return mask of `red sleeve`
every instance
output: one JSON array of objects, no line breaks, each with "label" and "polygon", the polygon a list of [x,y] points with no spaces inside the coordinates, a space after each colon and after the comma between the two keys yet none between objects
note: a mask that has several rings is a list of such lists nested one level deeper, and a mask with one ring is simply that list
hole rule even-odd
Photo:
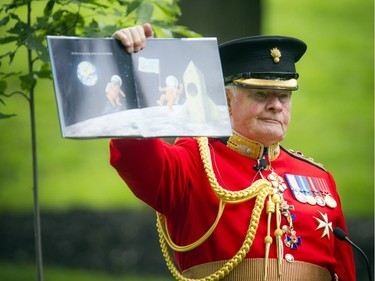
[{"label": "red sleeve", "polygon": [[352,249],[350,244],[347,243],[338,239],[339,238],[335,238],[335,251],[334,255],[337,262],[336,269],[336,273],[339,277],[339,281],[349,281],[356,280],[356,275],[355,266]]},{"label": "red sleeve", "polygon": [[[349,281],[356,280],[356,272],[354,259],[352,247],[350,244],[335,237],[335,247],[334,254],[336,262],[336,266],[335,271],[338,276],[340,281]],[[336,190],[336,185],[331,174],[329,172],[330,180],[334,187],[335,192],[333,195],[338,204],[339,207],[336,208],[338,215],[337,213],[336,227],[339,227],[345,231],[345,233],[348,233],[346,224],[342,210],[339,196]]]},{"label": "red sleeve", "polygon": [[186,187],[189,176],[194,169],[192,165],[191,157],[186,149],[175,145],[172,145],[160,139],[146,139],[142,140],[134,139],[112,139],[110,143],[110,163],[116,169],[118,173],[135,195],[141,200],[159,212],[167,214],[176,208],[176,204],[181,204],[181,195],[185,192],[184,187]]}]

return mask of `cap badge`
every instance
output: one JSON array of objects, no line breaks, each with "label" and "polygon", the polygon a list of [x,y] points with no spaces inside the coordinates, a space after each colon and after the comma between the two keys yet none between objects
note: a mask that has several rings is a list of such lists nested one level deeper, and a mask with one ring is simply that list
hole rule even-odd
[{"label": "cap badge", "polygon": [[273,58],[274,63],[279,63],[281,55],[281,51],[278,48],[274,47],[276,48],[272,48],[270,51],[270,53]]}]

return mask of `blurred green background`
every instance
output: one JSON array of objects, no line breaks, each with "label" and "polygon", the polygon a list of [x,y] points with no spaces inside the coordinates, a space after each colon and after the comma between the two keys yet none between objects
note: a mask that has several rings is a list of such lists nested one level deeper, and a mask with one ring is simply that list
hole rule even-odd
[{"label": "blurred green background", "polygon": [[345,214],[351,217],[373,217],[374,197],[374,90],[374,53],[373,2],[368,0],[352,1],[292,1],[286,6],[284,1],[267,1],[264,20],[264,33],[279,33],[303,39],[308,45],[307,53],[296,66],[301,75],[299,82],[300,89],[294,96],[294,101],[291,127],[284,145],[302,152],[320,162],[334,175],[340,193]]},{"label": "blurred green background", "polygon": [[[374,207],[374,2],[369,0],[351,1],[347,0],[319,1],[315,0],[289,1],[266,0],[261,2],[261,34],[276,34],[293,36],[304,40],[308,46],[307,53],[297,65],[297,69],[301,76],[299,80],[300,90],[294,94],[292,121],[284,146],[299,151],[323,164],[334,175],[341,196],[344,213],[352,221],[373,221]],[[96,212],[110,212],[118,210],[143,210],[147,208],[134,197],[109,165],[108,154],[108,140],[70,140],[61,138],[52,81],[39,81],[36,91],[36,118],[40,203],[42,212],[66,212],[77,209],[92,210]],[[0,120],[0,213],[30,214],[33,208],[30,127],[28,103],[18,95],[6,100],[6,106],[0,104],[2,112],[18,114],[13,118]],[[48,267],[45,273],[45,280],[87,280],[119,280],[124,278],[68,270],[61,273],[59,269]],[[2,262],[0,266],[0,280],[32,280],[35,269],[27,264],[19,271],[20,266]],[[16,63],[20,68],[26,64],[21,58]],[[134,275],[124,280],[138,280]],[[27,274],[27,279],[16,274]]]},{"label": "blurred green background", "polygon": [[[374,100],[373,81],[374,67],[373,20],[373,3],[367,0],[351,1],[335,1],[327,3],[319,1],[295,1],[292,8],[281,1],[268,0],[263,3],[262,34],[280,34],[293,36],[303,39],[308,45],[308,51],[296,67],[301,76],[299,82],[300,90],[295,93],[291,126],[284,144],[285,147],[300,151],[319,162],[324,163],[325,167],[333,173],[337,181],[338,188],[342,195],[343,207],[346,214],[352,216],[369,217],[373,215],[374,152],[373,115]],[[130,194],[108,163],[108,140],[88,140],[80,141],[61,138],[52,81],[40,80],[36,90],[36,111],[40,192],[42,210],[81,207],[105,209],[128,208],[139,207],[140,203]],[[16,113],[17,117],[0,121],[1,188],[0,192],[1,210],[28,211],[32,209],[32,194],[29,111],[28,103],[18,95],[6,100],[6,105],[3,110],[9,113]],[[24,66],[24,59],[17,62],[20,66]]]}]

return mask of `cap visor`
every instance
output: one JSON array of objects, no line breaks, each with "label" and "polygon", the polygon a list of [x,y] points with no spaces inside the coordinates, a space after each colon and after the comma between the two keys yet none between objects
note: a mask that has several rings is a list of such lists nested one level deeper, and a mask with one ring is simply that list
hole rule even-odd
[{"label": "cap visor", "polygon": [[233,84],[234,83],[238,86],[252,88],[263,88],[289,90],[293,91],[298,89],[297,81],[296,79],[282,80],[277,80],[259,79],[251,78],[245,79],[247,78],[243,78],[239,79],[233,80]]}]

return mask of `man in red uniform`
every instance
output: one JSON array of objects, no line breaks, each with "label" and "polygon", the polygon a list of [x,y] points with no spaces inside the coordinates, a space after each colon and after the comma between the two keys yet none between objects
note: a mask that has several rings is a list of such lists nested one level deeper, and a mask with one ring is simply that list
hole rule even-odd
[{"label": "man in red uniform", "polygon": [[[280,146],[289,127],[292,91],[297,90],[297,77],[295,64],[306,51],[306,44],[295,38],[276,36],[258,36],[230,41],[219,46],[233,135],[226,139],[202,138],[180,138],[172,145],[160,139],[112,139],[110,145],[111,163],[136,196],[158,212],[158,227],[163,255],[172,274],[179,280],[195,279],[216,280],[302,280],[306,281],[355,280],[355,269],[352,251],[349,244],[334,238],[332,231],[337,226],[347,231],[334,179],[323,167],[297,153],[289,151]],[[154,35],[150,24],[118,30],[113,37],[121,41],[129,53],[138,51],[145,47],[146,39]],[[174,266],[167,247],[172,247],[179,269]]]}]

